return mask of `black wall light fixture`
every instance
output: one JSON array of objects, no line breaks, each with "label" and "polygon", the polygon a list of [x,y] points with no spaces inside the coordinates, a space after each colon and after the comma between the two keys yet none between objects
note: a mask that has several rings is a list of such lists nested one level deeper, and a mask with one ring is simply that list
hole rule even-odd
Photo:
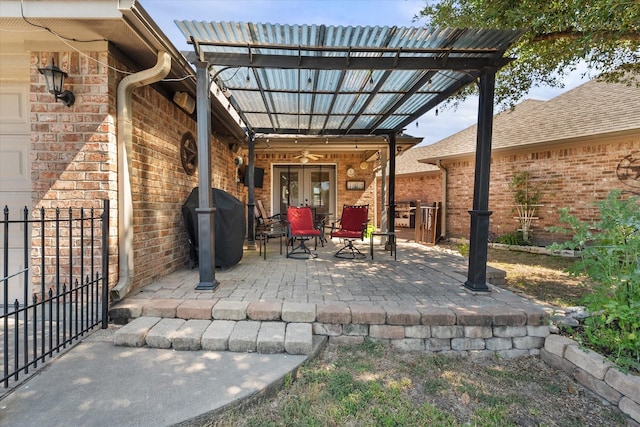
[{"label": "black wall light fixture", "polygon": [[60,99],[65,106],[69,107],[73,105],[75,101],[75,96],[71,91],[67,90],[62,91],[64,81],[68,74],[55,65],[53,57],[51,63],[51,64],[43,68],[38,68],[39,72],[44,75],[48,92],[54,95],[56,100]]}]

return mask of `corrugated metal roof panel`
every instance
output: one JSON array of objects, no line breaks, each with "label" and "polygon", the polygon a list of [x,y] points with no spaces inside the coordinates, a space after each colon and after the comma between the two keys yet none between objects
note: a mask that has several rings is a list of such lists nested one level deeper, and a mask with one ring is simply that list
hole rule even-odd
[{"label": "corrugated metal roof panel", "polygon": [[[469,74],[479,75],[487,64],[504,64],[503,53],[522,34],[518,31],[433,28],[422,27],[287,25],[263,23],[175,21],[187,39],[193,38],[205,59],[211,61],[215,79],[230,91],[235,102],[251,129],[271,128],[271,121],[256,113],[268,112],[278,127],[287,130],[298,129],[301,133],[318,131],[380,133],[398,132],[419,111],[438,94],[451,94],[456,87],[467,82]],[[420,58],[419,67],[408,60]],[[424,82],[432,74],[430,82]]]}]

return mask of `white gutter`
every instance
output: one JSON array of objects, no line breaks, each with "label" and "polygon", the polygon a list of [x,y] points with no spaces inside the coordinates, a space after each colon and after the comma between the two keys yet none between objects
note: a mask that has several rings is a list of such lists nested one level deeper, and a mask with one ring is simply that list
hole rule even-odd
[{"label": "white gutter", "polygon": [[447,169],[442,166],[440,158],[436,162],[436,166],[440,169],[442,178],[442,189],[441,187],[442,195],[441,220],[441,230],[440,237],[446,237],[446,219],[447,207],[446,209],[447,203]]},{"label": "white gutter", "polygon": [[119,84],[117,90],[117,110],[118,182],[118,231],[119,281],[110,292],[113,302],[120,301],[131,291],[134,275],[133,244],[134,240],[133,225],[133,206],[131,185],[132,167],[132,143],[133,125],[132,118],[133,114],[131,96],[134,89],[157,82],[167,76],[171,69],[171,57],[166,51],[159,51],[157,63],[154,67],[126,76]]}]

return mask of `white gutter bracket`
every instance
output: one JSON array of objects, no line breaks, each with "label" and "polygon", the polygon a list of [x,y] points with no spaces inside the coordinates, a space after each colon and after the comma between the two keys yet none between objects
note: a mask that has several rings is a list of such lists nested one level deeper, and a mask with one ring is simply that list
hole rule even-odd
[{"label": "white gutter bracket", "polygon": [[118,282],[110,292],[112,301],[116,302],[121,300],[131,291],[134,275],[134,261],[133,204],[131,184],[132,168],[132,142],[133,128],[132,93],[134,89],[160,81],[168,75],[171,69],[171,57],[166,51],[159,51],[156,66],[127,76],[119,84],[117,90],[117,146],[118,157],[117,162],[118,184],[118,232],[119,278]]}]

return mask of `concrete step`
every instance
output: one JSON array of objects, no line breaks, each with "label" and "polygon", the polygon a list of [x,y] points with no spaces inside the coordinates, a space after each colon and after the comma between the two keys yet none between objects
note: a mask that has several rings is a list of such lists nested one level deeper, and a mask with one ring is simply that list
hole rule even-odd
[{"label": "concrete step", "polygon": [[135,319],[116,331],[114,337],[114,345],[120,346],[161,348],[165,349],[172,348],[176,350],[198,350],[244,352],[253,352],[269,354],[284,353],[299,355],[309,355],[313,349],[313,336],[311,323],[290,323],[274,321],[232,320],[214,320],[167,318],[143,316]]}]

